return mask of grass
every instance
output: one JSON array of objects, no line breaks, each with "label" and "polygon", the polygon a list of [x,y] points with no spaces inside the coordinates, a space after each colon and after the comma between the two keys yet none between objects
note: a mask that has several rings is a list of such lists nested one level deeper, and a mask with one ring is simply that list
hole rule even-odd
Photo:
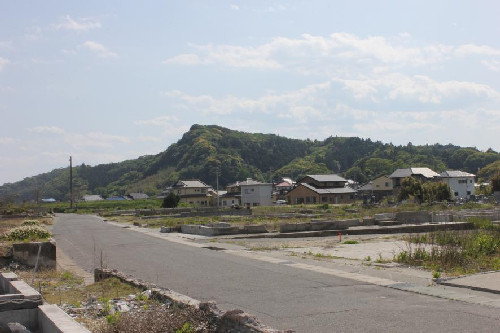
[{"label": "grass", "polygon": [[500,228],[493,226],[490,221],[483,218],[475,218],[473,222],[476,226],[475,230],[459,230],[431,232],[432,233],[410,235],[405,238],[406,244],[405,249],[395,256],[396,261],[407,264],[421,266],[434,270],[441,270],[451,275],[465,274],[491,270],[500,270]]},{"label": "grass", "polygon": [[[61,272],[54,270],[44,270],[36,273],[32,286],[41,293],[45,301],[52,304],[69,304],[77,306],[87,303],[88,300],[92,298],[103,300],[107,300],[141,292],[142,290],[138,289],[126,284],[115,278],[108,279],[86,286],[83,283],[82,279],[68,271]],[[30,284],[33,276],[31,271],[17,271],[18,276]]]}]

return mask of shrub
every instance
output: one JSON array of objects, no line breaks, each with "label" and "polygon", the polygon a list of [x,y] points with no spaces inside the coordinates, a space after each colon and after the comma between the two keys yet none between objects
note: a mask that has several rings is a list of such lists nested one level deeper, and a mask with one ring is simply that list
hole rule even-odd
[{"label": "shrub", "polygon": [[49,231],[43,227],[35,225],[28,225],[24,226],[17,227],[5,233],[4,237],[11,241],[26,240],[45,239],[51,237],[51,235]]},{"label": "shrub", "polygon": [[36,225],[39,226],[40,224],[41,223],[37,220],[25,220],[22,222],[22,226]]},{"label": "shrub", "polygon": [[180,197],[174,193],[172,192],[170,192],[164,199],[162,203],[162,207],[165,208],[176,208],[180,200]]}]

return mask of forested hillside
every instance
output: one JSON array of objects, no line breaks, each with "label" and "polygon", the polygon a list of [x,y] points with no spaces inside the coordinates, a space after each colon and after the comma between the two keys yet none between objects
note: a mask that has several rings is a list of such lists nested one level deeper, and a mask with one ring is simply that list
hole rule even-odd
[{"label": "forested hillside", "polygon": [[[89,193],[107,196],[141,191],[151,195],[160,193],[163,188],[178,179],[198,178],[215,187],[217,171],[219,175],[219,183],[221,188],[231,182],[249,177],[263,181],[270,181],[271,177],[275,180],[282,176],[288,176],[296,179],[308,173],[338,173],[362,183],[380,175],[392,173],[395,169],[413,166],[429,167],[437,172],[452,168],[477,174],[478,170],[487,166],[486,170],[494,169],[499,166],[500,154],[491,150],[482,152],[474,148],[464,148],[452,145],[436,145],[415,146],[410,143],[404,146],[397,146],[355,137],[330,137],[322,141],[318,141],[291,139],[272,134],[247,133],[216,126],[193,125],[178,142],[173,144],[165,151],[153,156],[145,156],[123,162],[90,166],[84,164],[74,167],[74,190],[78,196]],[[27,178],[19,182],[0,186],[0,200],[11,201],[36,200],[40,198],[54,197],[59,200],[68,200],[69,167]]]}]

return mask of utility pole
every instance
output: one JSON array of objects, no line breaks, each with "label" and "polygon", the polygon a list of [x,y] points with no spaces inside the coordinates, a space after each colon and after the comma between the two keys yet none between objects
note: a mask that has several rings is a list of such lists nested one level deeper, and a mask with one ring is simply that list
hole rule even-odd
[{"label": "utility pole", "polygon": [[219,173],[219,166],[217,166],[216,169],[216,183],[217,199],[217,208],[219,208],[220,204],[219,187],[218,181]]},{"label": "utility pole", "polygon": [[72,157],[71,155],[69,160],[70,162],[70,177],[69,181],[70,193],[70,209],[73,209],[73,181],[72,164]]}]

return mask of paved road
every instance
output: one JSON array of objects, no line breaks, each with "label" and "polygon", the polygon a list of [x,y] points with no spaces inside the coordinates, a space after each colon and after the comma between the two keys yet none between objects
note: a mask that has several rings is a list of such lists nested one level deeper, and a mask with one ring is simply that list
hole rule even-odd
[{"label": "paved road", "polygon": [[264,323],[277,329],[293,329],[299,332],[436,332],[498,332],[500,325],[500,312],[497,308],[475,305],[395,290],[357,281],[275,263],[256,260],[229,253],[175,243],[105,223],[98,217],[73,215],[57,216],[53,231],[59,248],[90,273],[95,265],[99,265],[101,250],[104,263],[109,267],[171,289],[202,301],[213,300],[224,310],[238,308],[255,315]]}]

